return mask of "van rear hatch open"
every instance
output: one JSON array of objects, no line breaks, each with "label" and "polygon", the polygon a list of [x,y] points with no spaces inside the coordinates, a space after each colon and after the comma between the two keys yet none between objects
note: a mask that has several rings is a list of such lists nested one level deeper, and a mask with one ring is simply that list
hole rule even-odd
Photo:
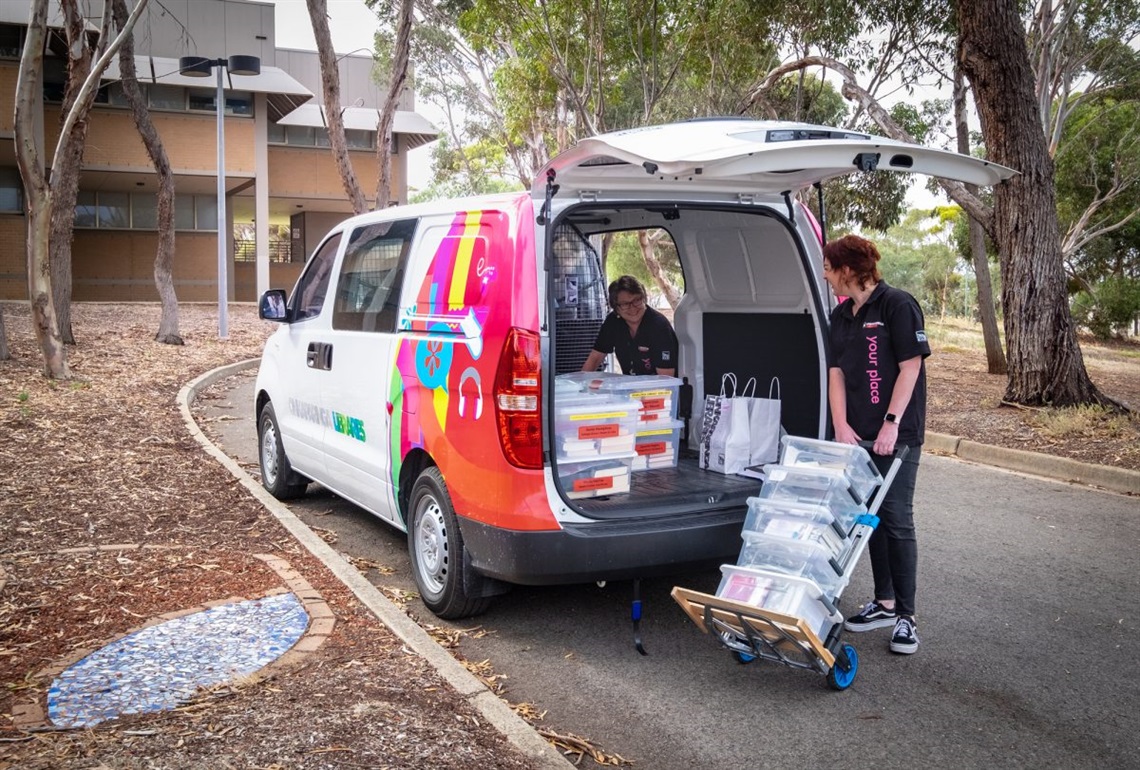
[{"label": "van rear hatch open", "polygon": [[[694,389],[688,442],[681,445],[676,467],[633,472],[628,491],[585,497],[568,494],[556,447],[550,447],[553,483],[562,504],[558,516],[564,523],[744,512],[746,498],[758,492],[758,480],[700,470],[696,456],[704,395],[718,392],[722,374],[732,372],[741,385],[753,377],[764,396],[773,378],[778,379],[783,403],[783,428],[795,435],[823,437],[827,429],[825,338],[831,299],[820,274],[820,244],[809,212],[790,197],[800,188],[858,171],[887,170],[934,175],[987,186],[1011,177],[1014,171],[979,159],[855,132],[803,124],[729,119],[700,121],[630,130],[586,139],[550,162],[537,177],[531,192],[546,232],[543,262],[547,277],[550,372],[556,375],[579,370],[609,308],[604,289],[611,278],[602,262],[601,245],[606,234],[643,230],[667,233],[684,273],[685,293],[675,307],[661,306],[673,322],[681,345],[678,372]],[[556,441],[554,418],[560,396],[548,382],[546,434]],[[578,238],[578,251],[568,263],[559,255],[568,242]]]}]

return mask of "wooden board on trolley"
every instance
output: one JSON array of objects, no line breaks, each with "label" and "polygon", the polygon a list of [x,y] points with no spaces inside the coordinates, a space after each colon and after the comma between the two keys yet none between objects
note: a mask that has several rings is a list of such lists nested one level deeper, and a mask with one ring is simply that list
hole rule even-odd
[{"label": "wooden board on trolley", "polygon": [[[670,594],[695,624],[706,634],[710,630],[704,624],[705,608],[709,607],[713,617],[744,636],[749,634],[742,626],[739,619],[762,619],[776,625],[791,637],[809,649],[830,668],[834,665],[834,657],[803,619],[770,611],[744,603],[675,586]],[[774,632],[764,637],[772,642],[785,641]]]}]

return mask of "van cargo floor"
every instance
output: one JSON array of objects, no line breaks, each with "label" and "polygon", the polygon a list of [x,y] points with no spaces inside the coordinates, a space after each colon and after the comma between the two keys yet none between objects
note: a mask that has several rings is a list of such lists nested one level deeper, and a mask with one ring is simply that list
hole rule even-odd
[{"label": "van cargo floor", "polygon": [[584,513],[601,518],[618,518],[643,515],[647,513],[685,512],[698,510],[702,507],[721,509],[734,506],[744,506],[747,498],[758,494],[762,482],[756,479],[707,471],[699,468],[696,459],[682,458],[677,467],[634,472],[631,476],[631,491],[626,494],[614,495],[577,501]]}]

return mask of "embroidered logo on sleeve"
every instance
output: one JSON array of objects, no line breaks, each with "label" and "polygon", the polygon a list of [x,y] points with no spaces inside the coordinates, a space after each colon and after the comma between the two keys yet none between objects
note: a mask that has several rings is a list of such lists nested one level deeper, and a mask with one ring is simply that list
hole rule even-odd
[{"label": "embroidered logo on sleeve", "polygon": [[666,362],[670,361],[671,352],[666,350],[661,353],[661,357],[662,361]]},{"label": "embroidered logo on sleeve", "polygon": [[916,341],[923,343],[927,343],[927,338],[926,334],[924,330],[917,330],[915,333],[916,337]]}]

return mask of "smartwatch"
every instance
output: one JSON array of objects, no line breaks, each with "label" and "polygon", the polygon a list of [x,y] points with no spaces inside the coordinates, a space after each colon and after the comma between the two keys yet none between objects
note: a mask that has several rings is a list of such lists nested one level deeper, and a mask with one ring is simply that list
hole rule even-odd
[{"label": "smartwatch", "polygon": [[888,412],[885,416],[884,419],[885,422],[893,423],[897,423],[898,419],[897,415]]}]

